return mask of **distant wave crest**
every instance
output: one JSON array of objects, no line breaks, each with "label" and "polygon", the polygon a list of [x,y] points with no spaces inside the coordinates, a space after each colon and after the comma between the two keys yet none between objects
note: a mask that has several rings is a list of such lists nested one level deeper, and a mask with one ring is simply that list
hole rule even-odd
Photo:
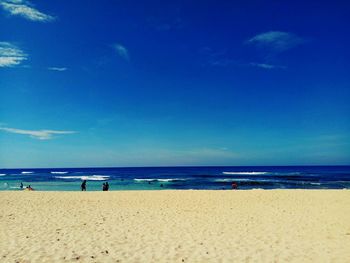
[{"label": "distant wave crest", "polygon": [[29,171],[22,171],[21,174],[33,174],[35,172]]},{"label": "distant wave crest", "polygon": [[0,173],[0,176],[6,176],[6,174],[2,173]]},{"label": "distant wave crest", "polygon": [[230,175],[259,175],[266,174],[269,172],[223,172],[223,174]]},{"label": "distant wave crest", "polygon": [[158,179],[141,179],[135,178],[134,181],[139,182],[147,181],[152,182],[150,181],[155,181]]},{"label": "distant wave crest", "polygon": [[218,182],[243,182],[254,181],[250,179],[246,179],[238,178],[240,179],[234,178],[227,178],[223,179],[216,179],[213,181]]},{"label": "distant wave crest", "polygon": [[262,183],[271,182],[282,182],[282,180],[278,180],[264,179],[254,180],[256,179],[240,178],[224,178],[220,179],[216,179],[213,181],[218,182],[243,182],[241,183],[248,182]]},{"label": "distant wave crest", "polygon": [[69,172],[63,171],[52,171],[49,173],[54,174],[66,174]]},{"label": "distant wave crest", "polygon": [[158,181],[163,182],[169,182],[180,181],[184,181],[187,179],[181,178],[174,178],[172,179],[158,179]]},{"label": "distant wave crest", "polygon": [[55,178],[59,179],[74,180],[78,179],[82,180],[95,181],[101,181],[108,180],[110,176],[102,175],[93,175],[89,176],[55,176]]},{"label": "distant wave crest", "polygon": [[139,182],[152,182],[156,181],[163,182],[169,182],[180,181],[184,181],[187,179],[179,178],[175,178],[163,179],[151,178],[147,178],[143,179],[135,178],[134,181]]}]

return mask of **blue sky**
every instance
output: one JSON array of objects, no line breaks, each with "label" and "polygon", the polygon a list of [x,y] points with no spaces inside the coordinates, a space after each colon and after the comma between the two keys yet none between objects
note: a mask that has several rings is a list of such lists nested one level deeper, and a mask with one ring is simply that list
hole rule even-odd
[{"label": "blue sky", "polygon": [[344,1],[321,2],[317,1],[228,1],[90,1],[46,1],[0,0],[0,167],[149,166],[184,165],[291,165],[314,164],[350,164],[350,40],[349,19],[350,5]]}]

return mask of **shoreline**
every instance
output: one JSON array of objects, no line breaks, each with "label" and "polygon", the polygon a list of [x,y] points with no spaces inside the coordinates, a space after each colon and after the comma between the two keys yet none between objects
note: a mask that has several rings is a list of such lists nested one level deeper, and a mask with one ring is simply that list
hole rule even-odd
[{"label": "shoreline", "polygon": [[194,189],[160,189],[156,190],[152,189],[148,190],[147,189],[133,190],[127,190],[129,189],[121,190],[111,190],[107,191],[97,190],[90,190],[85,191],[77,190],[35,190],[5,190],[0,191],[0,196],[2,192],[3,193],[18,193],[25,192],[46,193],[96,193],[105,192],[109,193],[128,192],[132,193],[143,192],[155,192],[153,193],[162,192],[252,192],[263,191],[270,192],[279,191],[283,192],[292,191],[297,191],[295,192],[302,191],[312,192],[323,191],[327,192],[330,191],[350,191],[347,187],[343,189],[233,189]]},{"label": "shoreline", "polygon": [[103,192],[99,191],[82,192],[78,191],[36,191],[23,193],[19,191],[0,191],[0,217],[0,256],[1,262],[189,262],[337,262],[347,262],[350,254],[350,191],[329,189],[322,190],[286,189],[255,189],[251,190],[132,190]]}]

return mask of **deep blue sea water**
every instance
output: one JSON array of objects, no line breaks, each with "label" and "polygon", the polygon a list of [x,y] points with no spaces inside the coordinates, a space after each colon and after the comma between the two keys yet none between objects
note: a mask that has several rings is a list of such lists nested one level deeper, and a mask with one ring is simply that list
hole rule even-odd
[{"label": "deep blue sea water", "polygon": [[231,189],[232,182],[236,182],[239,189],[343,189],[345,188],[350,189],[350,166],[237,166],[229,167],[225,166],[223,167],[156,167],[134,168],[92,168],[28,169],[0,169],[0,190],[20,190],[19,186],[22,181],[24,186],[31,185],[35,190],[50,191],[80,191],[80,185],[83,180],[87,180],[87,191],[100,191],[104,182],[108,181],[110,186],[110,190],[152,190],[175,189]]}]

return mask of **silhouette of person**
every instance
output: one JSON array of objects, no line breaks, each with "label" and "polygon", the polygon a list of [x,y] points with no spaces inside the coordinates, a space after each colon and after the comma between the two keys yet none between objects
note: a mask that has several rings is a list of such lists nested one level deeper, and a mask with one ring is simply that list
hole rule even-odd
[{"label": "silhouette of person", "polygon": [[238,184],[236,182],[232,182],[232,189],[236,190],[238,188]]},{"label": "silhouette of person", "polygon": [[107,181],[105,184],[105,188],[107,192],[109,189],[109,185]]},{"label": "silhouette of person", "polygon": [[86,191],[86,180],[83,180],[82,184],[81,185],[81,189],[82,191]]},{"label": "silhouette of person", "polygon": [[20,185],[20,189],[23,189],[23,183],[21,181]]}]

